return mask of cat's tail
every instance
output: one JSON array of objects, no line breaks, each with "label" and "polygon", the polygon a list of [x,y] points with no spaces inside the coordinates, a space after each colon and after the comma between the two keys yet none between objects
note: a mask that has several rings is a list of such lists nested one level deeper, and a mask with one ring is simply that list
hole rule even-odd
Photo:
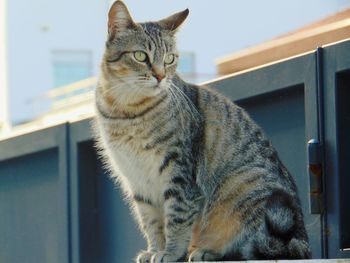
[{"label": "cat's tail", "polygon": [[266,213],[265,217],[267,230],[271,233],[270,234],[283,241],[287,247],[287,251],[283,252],[285,259],[304,259],[311,258],[311,254],[308,242],[308,238],[303,221],[303,217],[300,206],[297,202],[295,197],[292,196],[284,190],[274,190],[273,192],[267,201],[266,206]]}]

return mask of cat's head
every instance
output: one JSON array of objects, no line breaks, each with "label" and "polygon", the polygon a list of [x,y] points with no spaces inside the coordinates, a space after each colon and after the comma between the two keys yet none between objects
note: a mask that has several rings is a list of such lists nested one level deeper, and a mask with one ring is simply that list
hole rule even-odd
[{"label": "cat's head", "polygon": [[111,6],[108,16],[108,39],[102,65],[102,73],[104,81],[107,81],[110,87],[114,86],[121,91],[130,94],[157,95],[162,89],[166,89],[172,76],[175,74],[179,56],[176,48],[175,33],[188,15],[188,9],[168,17],[160,21],[143,23],[135,23],[129,13],[127,8],[123,2],[119,0]]}]

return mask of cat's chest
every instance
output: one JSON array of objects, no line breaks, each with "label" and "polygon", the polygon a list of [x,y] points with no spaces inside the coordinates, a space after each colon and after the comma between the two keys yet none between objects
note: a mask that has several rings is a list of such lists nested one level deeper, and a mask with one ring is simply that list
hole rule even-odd
[{"label": "cat's chest", "polygon": [[109,146],[113,165],[120,175],[122,179],[129,189],[126,189],[132,194],[141,196],[149,199],[157,203],[161,202],[164,182],[164,175],[160,176],[159,169],[163,160],[162,153],[151,150],[145,150],[141,140],[135,138],[135,139],[126,143],[115,142],[110,143]]}]

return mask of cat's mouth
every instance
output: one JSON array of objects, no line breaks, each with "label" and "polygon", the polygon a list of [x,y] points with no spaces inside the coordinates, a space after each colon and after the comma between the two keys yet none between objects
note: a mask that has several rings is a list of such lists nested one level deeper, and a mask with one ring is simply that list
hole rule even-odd
[{"label": "cat's mouth", "polygon": [[159,82],[152,85],[151,86],[152,89],[164,89],[166,84],[164,83],[166,82],[161,81],[163,82]]},{"label": "cat's mouth", "polygon": [[154,84],[147,86],[149,87],[145,87],[144,94],[150,95],[152,96],[156,96],[160,93],[165,90],[165,88],[164,83],[156,83],[158,84]]}]

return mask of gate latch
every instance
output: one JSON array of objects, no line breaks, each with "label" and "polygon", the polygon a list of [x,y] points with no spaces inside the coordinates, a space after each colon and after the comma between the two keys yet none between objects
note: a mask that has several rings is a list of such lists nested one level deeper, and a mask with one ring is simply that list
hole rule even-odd
[{"label": "gate latch", "polygon": [[321,214],[323,211],[322,196],[323,190],[322,173],[323,169],[322,164],[322,147],[319,141],[315,139],[308,140],[308,165],[309,181],[310,187],[309,191],[310,197],[310,210],[311,214]]}]

